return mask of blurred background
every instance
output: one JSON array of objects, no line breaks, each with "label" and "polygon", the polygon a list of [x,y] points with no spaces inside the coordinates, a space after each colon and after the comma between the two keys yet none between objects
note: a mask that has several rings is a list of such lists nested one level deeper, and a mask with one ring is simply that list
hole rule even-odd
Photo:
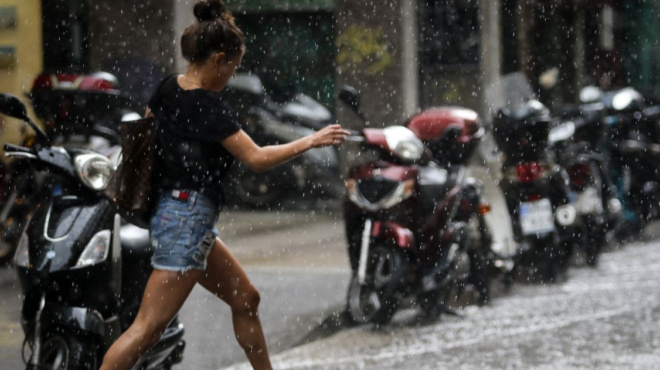
[{"label": "blurred background", "polygon": [[[484,90],[501,75],[522,70],[527,75],[545,104],[552,108],[575,101],[580,88],[590,83],[605,88],[630,85],[654,98],[660,82],[658,0],[563,0],[547,1],[525,0],[393,0],[365,1],[329,0],[226,0],[247,37],[248,49],[242,68],[244,72],[258,73],[276,99],[285,100],[288,95],[303,92],[324,104],[348,125],[361,125],[349,113],[335,112],[335,92],[337,85],[350,84],[366,92],[364,106],[371,115],[373,124],[381,126],[394,123],[425,107],[455,104],[488,113]],[[193,21],[191,0],[146,0],[138,3],[127,0],[0,0],[0,89],[19,95],[29,92],[37,75],[43,72],[66,72],[85,73],[103,70],[117,75],[122,90],[131,94],[137,106],[144,105],[155,82],[165,74],[186,69],[179,51],[179,35]],[[6,141],[15,141],[18,133],[5,118]],[[551,81],[541,84],[539,77],[549,70]]]}]

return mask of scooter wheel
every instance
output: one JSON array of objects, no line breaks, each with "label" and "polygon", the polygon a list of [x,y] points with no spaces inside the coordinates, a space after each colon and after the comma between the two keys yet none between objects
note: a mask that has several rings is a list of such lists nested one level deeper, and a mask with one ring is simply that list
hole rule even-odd
[{"label": "scooter wheel", "polygon": [[367,275],[364,283],[360,284],[357,274],[352,277],[349,287],[347,301],[347,310],[349,319],[354,324],[374,323],[378,325],[384,325],[388,323],[396,311],[399,302],[397,292],[402,282],[405,271],[404,259],[400,252],[390,247],[377,245],[370,250],[368,260]]},{"label": "scooter wheel", "polygon": [[432,291],[421,294],[417,297],[418,304],[421,310],[422,318],[425,321],[435,321],[440,317],[442,313],[446,312],[452,290],[450,286],[443,286]]},{"label": "scooter wheel", "polygon": [[42,369],[94,369],[98,368],[97,354],[97,347],[91,348],[91,346],[70,335],[52,335],[44,338],[41,348],[40,360]]}]

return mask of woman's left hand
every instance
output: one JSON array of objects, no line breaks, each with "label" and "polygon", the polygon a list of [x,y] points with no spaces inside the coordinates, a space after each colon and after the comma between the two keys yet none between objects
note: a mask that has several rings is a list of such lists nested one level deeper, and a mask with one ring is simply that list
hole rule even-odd
[{"label": "woman's left hand", "polygon": [[345,137],[350,135],[350,133],[342,128],[338,123],[333,125],[329,125],[311,135],[312,143],[311,147],[314,148],[324,147],[334,145],[338,146],[344,143]]}]

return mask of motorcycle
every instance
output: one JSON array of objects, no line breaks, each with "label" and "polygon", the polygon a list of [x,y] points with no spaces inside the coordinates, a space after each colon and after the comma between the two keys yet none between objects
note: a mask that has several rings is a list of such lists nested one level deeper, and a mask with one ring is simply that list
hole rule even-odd
[{"label": "motorcycle", "polygon": [[660,142],[660,106],[648,105],[640,93],[630,87],[604,92],[594,87],[585,87],[581,93],[583,101],[603,104],[608,133],[604,148],[610,160],[610,176],[617,188],[617,195],[623,206],[623,226],[617,230],[621,240],[641,232],[648,222],[660,217],[660,179],[655,170],[659,164]]},{"label": "motorcycle", "polygon": [[[25,105],[13,95],[0,94],[0,112],[24,121],[36,131],[37,139],[31,148],[8,144],[4,146],[7,156],[28,159],[37,170],[48,173],[47,182],[42,188],[41,200],[20,238],[14,260],[24,299],[21,314],[21,322],[25,336],[23,356],[27,369],[97,369],[107,349],[134,320],[150,271],[151,246],[147,230],[124,224],[101,192],[107,184],[116,166],[109,158],[88,149],[71,147],[67,148],[52,145],[50,138],[26,114]],[[185,346],[183,325],[174,319],[157,344],[142,357],[134,369],[170,369],[172,365],[181,361]]]},{"label": "motorcycle", "polygon": [[[267,208],[281,206],[284,199],[298,197],[314,200],[318,198],[334,199],[339,197],[343,189],[343,185],[339,175],[339,162],[336,148],[328,147],[306,152],[300,156],[269,171],[256,173],[240,163],[234,166],[226,178],[227,199],[230,203],[256,208]],[[283,102],[278,102],[269,94],[258,75],[239,74],[231,79],[222,93],[223,98],[237,111],[242,127],[258,145],[264,146],[286,143],[308,135],[332,122],[334,118],[326,108],[308,96],[299,94]]]},{"label": "motorcycle", "polygon": [[560,273],[567,268],[572,243],[571,238],[575,231],[576,210],[570,203],[569,177],[565,169],[552,160],[548,148],[552,119],[547,108],[537,100],[526,98],[520,101],[509,101],[508,105],[497,110],[493,123],[493,135],[498,147],[504,155],[502,166],[502,178],[499,185],[503,192],[512,222],[514,239],[519,245],[516,267],[515,271],[519,271],[520,266],[527,266],[545,282],[553,282],[557,280]]},{"label": "motorcycle", "polygon": [[[489,301],[490,278],[488,258],[490,236],[482,216],[490,209],[481,201],[479,184],[468,176],[464,165],[443,166],[433,161],[433,156],[415,132],[435,137],[434,143],[443,149],[462,135],[461,127],[446,125],[442,131],[425,117],[409,121],[409,127],[393,126],[382,129],[364,129],[349,138],[360,143],[366,158],[370,150],[376,159],[352,167],[346,182],[347,196],[344,203],[345,226],[349,243],[348,251],[352,274],[347,296],[347,312],[355,323],[375,323],[381,325],[389,322],[404,298],[415,298],[424,315],[433,319],[446,309],[451,294],[471,283],[478,289],[480,304]],[[339,97],[359,114],[359,98],[354,89],[344,88]],[[436,118],[450,112],[430,112]]]},{"label": "motorcycle", "polygon": [[609,164],[606,158],[600,151],[607,132],[602,112],[602,104],[584,104],[576,108],[564,110],[558,117],[563,121],[552,129],[549,138],[549,144],[552,149],[559,164],[568,171],[570,193],[569,197],[571,203],[577,212],[576,223],[579,232],[575,234],[575,246],[583,250],[586,257],[586,264],[593,267],[597,265],[598,257],[606,240],[607,232],[617,227],[621,210],[621,203],[616,197],[616,190],[609,178]]},{"label": "motorcycle", "polygon": [[[28,95],[32,101],[36,115],[43,121],[47,136],[57,145],[83,147],[102,152],[109,150],[120,141],[117,122],[130,114],[136,114],[130,109],[132,100],[117,89],[117,80],[113,75],[101,72],[88,75],[62,74],[41,74],[35,79],[31,91]],[[41,188],[45,182],[44,175],[34,172],[30,161],[23,158],[16,158],[10,164],[9,174],[5,189],[6,195],[5,200],[0,207],[0,263],[8,262],[13,255],[21,234],[33,211],[40,200]],[[21,145],[25,147],[31,147],[36,139],[32,136],[28,136]]]}]

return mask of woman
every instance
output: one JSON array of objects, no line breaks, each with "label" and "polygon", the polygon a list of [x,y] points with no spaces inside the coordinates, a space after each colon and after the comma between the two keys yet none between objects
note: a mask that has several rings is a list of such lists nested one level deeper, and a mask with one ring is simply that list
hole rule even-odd
[{"label": "woman", "polygon": [[232,112],[223,104],[218,94],[233,75],[245,52],[242,33],[221,0],[198,0],[194,7],[194,13],[199,22],[185,30],[181,40],[183,56],[191,63],[185,74],[169,76],[160,85],[149,103],[147,115],[155,114],[159,122],[159,176],[156,183],[161,193],[151,224],[151,235],[155,250],[152,262],[154,270],[147,284],[139,311],[133,324],[111,347],[105,355],[101,370],[130,369],[144,352],[155,344],[197,283],[231,306],[235,335],[254,369],[272,369],[263,332],[258,315],[259,294],[237,261],[218,237],[215,225],[222,202],[220,179],[226,174],[235,157],[255,171],[263,171],[295,157],[312,148],[342,144],[347,133],[338,125],[329,126],[311,135],[286,144],[263,147],[257,146],[245,132],[240,129]]}]

